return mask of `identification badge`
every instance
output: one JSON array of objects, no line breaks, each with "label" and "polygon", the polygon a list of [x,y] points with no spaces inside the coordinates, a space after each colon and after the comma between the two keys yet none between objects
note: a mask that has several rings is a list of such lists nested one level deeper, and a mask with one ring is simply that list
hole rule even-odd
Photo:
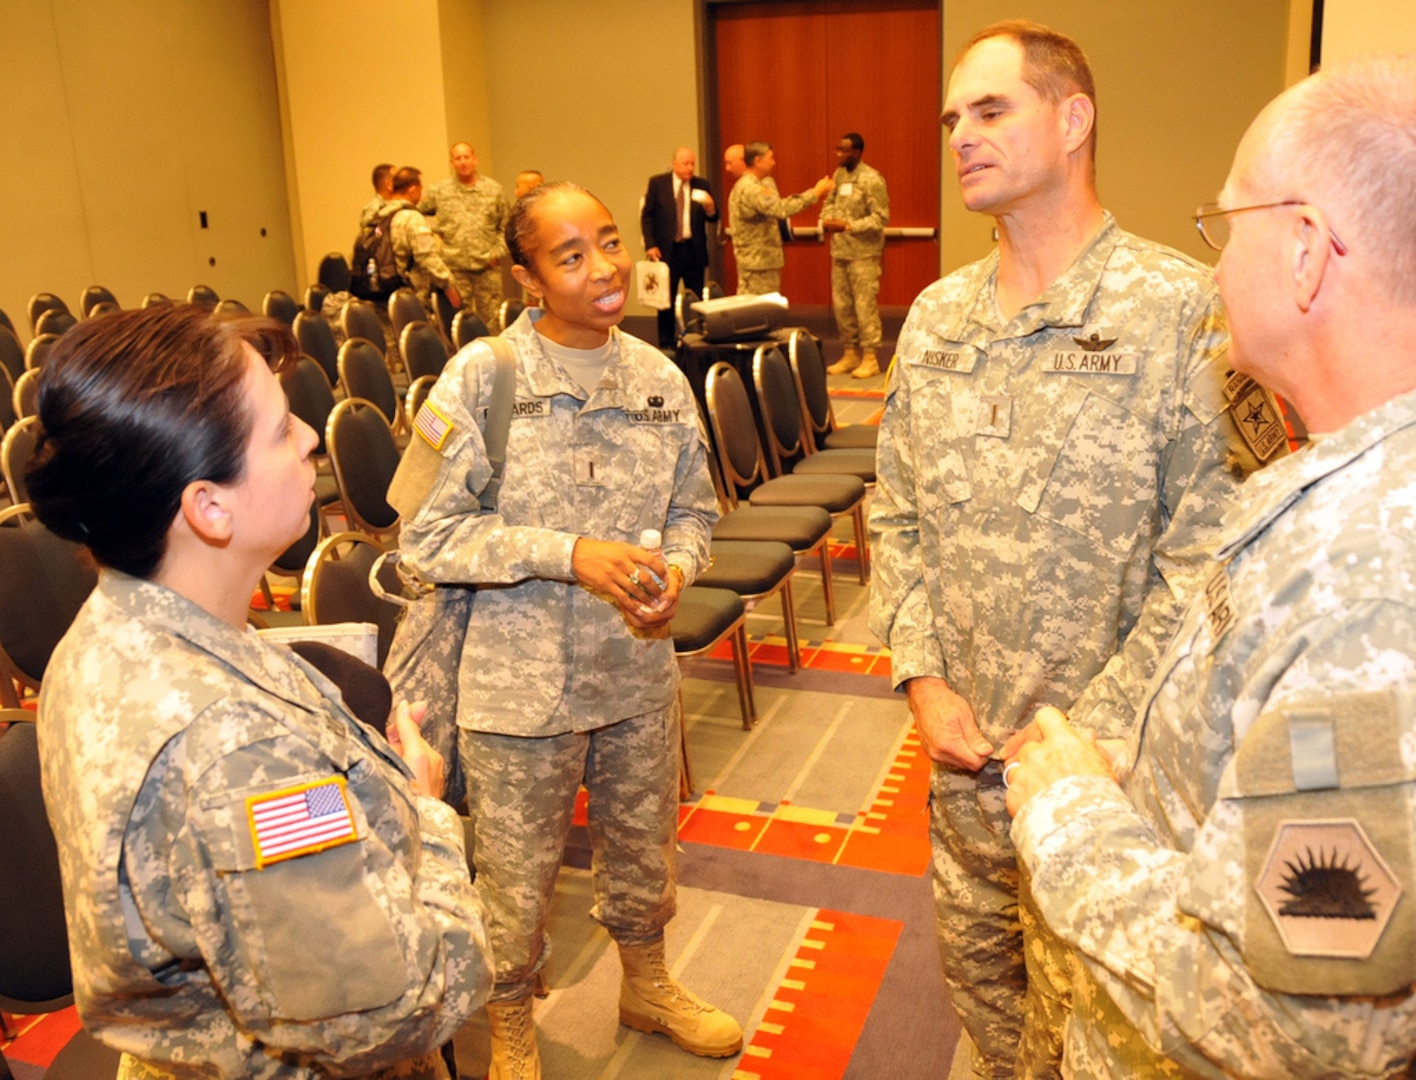
[{"label": "identification badge", "polygon": [[980,398],[976,434],[1000,438],[1008,438],[1011,428],[1011,411],[1012,397],[1004,395],[985,395]]},{"label": "identification badge", "polygon": [[853,193],[853,182],[848,181],[841,184],[838,188],[839,194],[843,197],[850,197]]},{"label": "identification badge", "polygon": [[1134,375],[1137,371],[1137,356],[1132,352],[1116,348],[1119,334],[1106,330],[1093,330],[1088,334],[1072,335],[1070,342],[1062,342],[1063,347],[1053,352],[1046,369],[1054,373],[1085,375]]},{"label": "identification badge", "polygon": [[980,354],[979,350],[966,346],[951,346],[940,349],[927,349],[911,358],[908,362],[918,366],[965,374],[973,373]]},{"label": "identification badge", "polygon": [[604,461],[597,462],[594,455],[587,451],[578,449],[573,452],[575,482],[579,485],[587,487],[604,487]]}]

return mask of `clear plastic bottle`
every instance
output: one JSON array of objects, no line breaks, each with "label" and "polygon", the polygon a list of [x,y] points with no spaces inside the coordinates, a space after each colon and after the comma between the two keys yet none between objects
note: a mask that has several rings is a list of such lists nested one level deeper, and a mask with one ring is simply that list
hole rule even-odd
[{"label": "clear plastic bottle", "polygon": [[377,293],[379,288],[380,283],[378,277],[377,263],[373,257],[370,257],[367,263],[366,270],[367,283],[371,293]]},{"label": "clear plastic bottle", "polygon": [[[655,554],[660,554],[662,539],[660,530],[650,528],[642,531],[639,538],[639,546]],[[662,592],[666,587],[666,581],[651,570],[648,574]]]}]

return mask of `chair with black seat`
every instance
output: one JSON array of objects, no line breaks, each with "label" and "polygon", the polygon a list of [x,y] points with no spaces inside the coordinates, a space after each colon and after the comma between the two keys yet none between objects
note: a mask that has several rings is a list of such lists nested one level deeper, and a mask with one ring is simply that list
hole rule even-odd
[{"label": "chair with black seat", "polygon": [[485,323],[475,311],[464,306],[453,319],[451,336],[454,347],[460,349],[480,337],[488,336],[490,332]]},{"label": "chair with black seat", "polygon": [[0,442],[0,466],[13,503],[28,503],[28,496],[25,475],[38,444],[39,422],[37,417],[30,415],[19,419],[6,430]]},{"label": "chair with black seat", "polygon": [[11,317],[2,309],[0,309],[0,325],[12,333],[17,336],[17,330]]},{"label": "chair with black seat", "polygon": [[[37,411],[40,369],[33,368],[22,372],[20,378],[14,382],[10,390],[10,404],[14,414],[14,419],[21,419],[35,415]],[[8,372],[5,377],[8,381]]]},{"label": "chair with black seat", "polygon": [[[801,416],[798,388],[789,366],[780,349],[763,345],[756,350],[753,361],[753,378],[762,414],[768,472],[773,478],[840,475],[857,477],[868,487],[876,482],[874,449],[832,449],[812,452]],[[868,580],[868,548],[863,501],[851,510],[862,585]]]},{"label": "chair with black seat", "polygon": [[435,378],[440,376],[449,358],[446,343],[436,329],[425,321],[419,320],[406,325],[400,335],[400,346],[409,380],[415,380],[430,375]]},{"label": "chair with black seat", "polygon": [[788,359],[797,383],[803,420],[810,445],[815,449],[866,449],[874,451],[878,443],[879,427],[874,424],[838,424],[829,392],[825,363],[816,338],[803,328],[794,328],[788,337]]},{"label": "chair with black seat", "polygon": [[756,606],[760,601],[776,593],[780,597],[787,647],[789,671],[795,673],[800,665],[800,653],[792,590],[792,579],[796,569],[795,554],[788,544],[777,541],[742,541],[712,540],[710,552],[710,565],[695,581],[695,585],[710,588],[727,588],[740,596],[746,605]]},{"label": "chair with black seat", "polygon": [[743,600],[737,593],[725,588],[709,588],[691,585],[680,594],[677,610],[669,625],[676,656],[681,659],[710,651],[724,640],[731,640],[740,707],[744,730],[750,730],[757,720],[745,623],[746,612]]},{"label": "chair with black seat", "polygon": [[0,436],[11,427],[20,417],[16,410],[17,402],[14,384],[8,370],[0,364]]},{"label": "chair with black seat", "polygon": [[93,310],[99,303],[110,303],[118,306],[116,296],[104,286],[92,285],[85,289],[81,295],[80,302],[82,317],[86,319],[92,316]]},{"label": "chair with black seat", "polygon": [[695,291],[685,286],[674,299],[674,309],[677,338],[681,341],[687,332],[703,332],[703,316],[691,310],[691,306],[699,301],[700,297]]},{"label": "chair with black seat", "polygon": [[306,310],[297,313],[293,326],[293,331],[303,353],[313,359],[320,365],[332,387],[338,384],[339,377],[338,362],[338,349],[332,330],[324,316],[318,312]]},{"label": "chair with black seat", "polygon": [[326,438],[326,426],[335,404],[330,382],[321,366],[309,356],[302,355],[292,365],[288,365],[280,373],[279,380],[287,396],[292,413],[312,428],[317,435],[317,444],[311,456],[317,467],[315,486],[317,501],[325,514],[333,512],[340,498],[337,486],[328,457]]},{"label": "chair with black seat", "polygon": [[401,340],[404,328],[409,324],[416,321],[426,321],[429,315],[415,292],[410,288],[405,286],[393,291],[388,302],[388,313],[397,338]]},{"label": "chair with black seat", "polygon": [[[387,364],[385,337],[377,308],[370,302],[358,299],[353,299],[343,307],[340,316],[341,325],[346,342],[355,338],[361,338],[370,343],[378,352],[381,363]],[[349,390],[346,383],[346,392],[358,396],[358,391]]]},{"label": "chair with black seat", "polygon": [[41,313],[35,325],[36,335],[61,335],[79,322],[72,313],[66,310],[50,309]]},{"label": "chair with black seat", "polygon": [[716,456],[710,452],[708,456],[709,472],[719,504],[720,516],[712,531],[712,545],[727,541],[787,543],[796,557],[818,556],[820,569],[827,626],[835,623],[833,569],[829,543],[833,520],[824,508],[809,506],[788,506],[774,507],[742,505],[735,493],[727,491]]},{"label": "chair with black seat", "polygon": [[324,534],[323,519],[318,500],[311,504],[308,527],[304,535],[289,546],[268,566],[258,585],[270,609],[274,611],[276,602],[268,579],[272,576],[285,579],[293,579],[298,589],[306,565],[315,548]]},{"label": "chair with black seat", "polygon": [[97,575],[90,561],[83,557],[80,546],[55,535],[30,514],[29,504],[22,503],[0,512],[0,671],[0,704],[16,706],[20,703],[17,687],[38,692],[52,653],[96,584]]},{"label": "chair with black seat", "polygon": [[0,327],[0,365],[5,368],[13,380],[18,378],[26,368],[26,351],[20,344],[15,334],[9,329],[5,327]]},{"label": "chair with black seat", "polygon": [[[26,1015],[49,1013],[66,1007],[73,1002],[73,989],[58,850],[43,801],[35,714],[27,710],[7,710],[0,714],[0,722],[9,724],[0,731],[0,821],[4,821],[5,841],[0,847],[0,1007],[7,1012]],[[47,1080],[91,1080],[116,1076],[122,1055],[79,1029],[43,1072]],[[0,1053],[0,1080],[11,1080],[13,1073]]]},{"label": "chair with black seat", "polygon": [[527,306],[521,299],[505,299],[498,309],[498,317],[499,323],[498,332],[503,331],[518,319]]},{"label": "chair with black seat", "polygon": [[413,430],[413,423],[421,406],[426,400],[437,381],[437,376],[425,375],[417,378],[409,386],[405,399],[405,421],[408,432]]},{"label": "chair with black seat", "polygon": [[106,315],[118,313],[123,309],[115,302],[101,301],[93,306],[87,317],[90,319],[102,317]]},{"label": "chair with black seat", "polygon": [[140,306],[143,310],[153,307],[172,303],[171,298],[160,292],[155,291],[146,294]]},{"label": "chair with black seat", "polygon": [[351,525],[368,534],[380,538],[396,536],[400,523],[399,514],[388,504],[386,495],[401,458],[391,428],[382,411],[372,402],[352,397],[339,402],[330,415],[326,428],[326,441],[345,514]]},{"label": "chair with black seat", "polygon": [[343,252],[330,252],[322,258],[317,275],[317,280],[332,292],[348,292],[350,285],[350,267]]},{"label": "chair with black seat", "polygon": [[389,372],[381,352],[373,343],[361,337],[349,337],[340,347],[338,355],[338,367],[341,383],[349,398],[360,398],[370,401],[379,408],[396,434],[403,429],[399,399]]},{"label": "chair with black seat", "polygon": [[726,489],[740,496],[746,494],[752,506],[819,506],[836,518],[851,516],[860,553],[860,583],[868,581],[865,549],[864,501],[866,493],[864,481],[857,475],[827,472],[770,476],[745,385],[735,368],[721,361],[709,369],[706,385],[707,409]]},{"label": "chair with black seat", "polygon": [[375,593],[370,583],[370,574],[377,569],[378,580],[386,592],[397,595],[403,586],[391,561],[380,561],[386,550],[373,537],[357,532],[346,531],[331,535],[319,543],[310,557],[302,580],[301,593],[302,612],[308,624],[317,625],[351,622],[372,622],[378,629],[377,661],[380,669],[386,659],[401,607]]},{"label": "chair with black seat", "polygon": [[241,316],[250,314],[250,310],[242,301],[232,298],[227,298],[219,301],[213,310],[215,315],[229,317]]},{"label": "chair with black seat", "polygon": [[214,311],[221,299],[218,293],[212,287],[202,284],[196,284],[189,289],[186,300],[190,304],[208,312]]},{"label": "chair with black seat", "polygon": [[264,315],[282,322],[287,326],[293,327],[294,318],[299,308],[293,297],[282,289],[272,289],[265,294],[262,303],[262,311]]},{"label": "chair with black seat", "polygon": [[322,313],[325,299],[329,296],[331,290],[323,284],[316,282],[307,287],[304,300],[304,307],[307,312]]},{"label": "chair with black seat", "polygon": [[25,358],[25,366],[29,369],[37,369],[42,367],[45,359],[59,339],[59,335],[52,333],[46,333],[35,336],[26,347]]},{"label": "chair with black seat", "polygon": [[39,292],[32,295],[27,305],[27,314],[32,332],[37,332],[36,327],[42,315],[47,311],[54,310],[70,312],[66,302],[59,296],[51,292]]}]

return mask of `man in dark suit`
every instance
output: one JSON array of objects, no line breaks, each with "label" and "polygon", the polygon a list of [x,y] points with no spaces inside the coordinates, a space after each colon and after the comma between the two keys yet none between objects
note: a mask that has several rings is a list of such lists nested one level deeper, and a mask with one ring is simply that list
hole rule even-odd
[{"label": "man in dark suit", "polygon": [[[704,286],[704,272],[709,262],[706,225],[718,220],[717,208],[708,180],[694,176],[696,158],[693,149],[681,147],[674,152],[672,171],[650,177],[641,213],[641,225],[647,258],[667,262],[670,270],[670,298],[677,297],[680,280],[701,296]],[[673,306],[658,313],[658,334],[660,348],[672,348],[676,345]]]}]

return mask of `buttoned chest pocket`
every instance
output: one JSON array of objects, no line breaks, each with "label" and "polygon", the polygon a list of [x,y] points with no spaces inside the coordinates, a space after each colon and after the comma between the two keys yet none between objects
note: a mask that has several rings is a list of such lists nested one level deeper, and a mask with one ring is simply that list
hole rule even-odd
[{"label": "buttoned chest pocket", "polygon": [[614,490],[606,495],[613,527],[627,538],[637,540],[638,534],[645,528],[664,529],[674,488],[679,455],[686,438],[683,425],[676,423],[631,421],[622,440],[617,440],[606,448],[615,484]]},{"label": "buttoned chest pocket", "polygon": [[1060,401],[1056,413],[1040,426],[1064,433],[1052,447],[1041,446],[1037,469],[1023,476],[1017,502],[1025,509],[1087,539],[1096,547],[1122,558],[1153,531],[1158,490],[1157,472],[1160,437],[1154,426],[1111,400],[1088,391]]},{"label": "buttoned chest pocket", "polygon": [[570,510],[573,470],[567,455],[572,436],[571,418],[550,399],[535,398],[516,402],[508,433],[506,456],[497,511],[508,525],[522,525],[561,530],[574,530]]},{"label": "buttoned chest pocket", "polygon": [[976,413],[977,398],[968,375],[922,366],[916,369],[916,381],[912,389],[910,442],[915,456],[916,494],[921,512],[970,500],[974,494],[963,442],[972,437],[972,431],[961,420]]}]

